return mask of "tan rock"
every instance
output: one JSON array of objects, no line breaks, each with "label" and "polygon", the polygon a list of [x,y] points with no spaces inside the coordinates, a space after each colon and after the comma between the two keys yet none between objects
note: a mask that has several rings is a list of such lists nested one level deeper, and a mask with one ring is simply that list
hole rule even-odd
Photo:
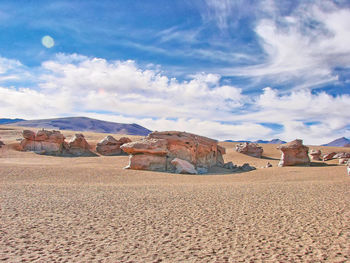
[{"label": "tan rock", "polygon": [[130,155],[129,158],[129,163],[127,167],[124,168],[126,169],[142,170],[161,171],[166,171],[167,169],[167,160],[166,156],[146,154],[138,154],[134,155]]},{"label": "tan rock", "polygon": [[301,164],[309,164],[310,160],[308,154],[308,147],[303,145],[302,140],[297,139],[293,141],[286,144],[284,144],[278,147],[282,152],[281,160],[280,161],[278,165],[279,166],[281,167],[286,166],[291,166]]},{"label": "tan rock", "polygon": [[86,140],[83,134],[76,134],[69,140],[68,145],[68,150],[70,154],[78,156],[89,154],[91,153],[90,148],[90,146]]},{"label": "tan rock", "polygon": [[321,160],[320,155],[321,157],[321,151],[319,150],[313,149],[309,152],[309,156],[311,160],[317,161]]},{"label": "tan rock", "polygon": [[327,161],[333,159],[333,158],[336,154],[336,152],[333,152],[323,155],[323,161]]},{"label": "tan rock", "polygon": [[240,153],[241,153],[254,157],[261,158],[261,156],[263,152],[263,148],[257,144],[256,143],[252,143],[244,142],[246,143],[241,143],[236,145],[236,151]]},{"label": "tan rock", "polygon": [[176,158],[171,161],[171,163],[174,167],[175,165],[175,171],[176,173],[185,174],[198,174],[198,173],[193,165],[190,163],[188,161],[177,158]]},{"label": "tan rock", "polygon": [[125,152],[121,150],[120,146],[131,141],[129,138],[123,137],[118,140],[117,140],[112,136],[108,135],[98,143],[96,147],[96,151],[102,155],[110,156],[115,155],[119,155],[124,153]]},{"label": "tan rock", "polygon": [[24,138],[20,144],[22,150],[27,151],[32,151],[43,154],[62,154],[64,147],[63,145],[65,137],[58,131],[39,130],[36,135],[32,130],[24,130],[22,134]]},{"label": "tan rock", "polygon": [[[217,141],[201,136],[185,132],[171,131],[165,132],[152,132],[144,139],[135,142],[127,143],[121,146],[121,149],[127,153],[136,156],[141,155],[166,156],[166,171],[175,171],[176,167],[171,162],[173,159],[178,158],[186,161],[193,165],[195,169],[203,171],[215,165],[223,166],[224,162],[222,156],[225,151],[224,147],[218,146]],[[132,157],[130,160],[130,167],[141,167],[138,165],[133,165],[133,161],[143,157]],[[161,158],[160,166],[163,167],[163,163],[164,159]],[[151,170],[151,168],[146,168],[147,170]]]}]

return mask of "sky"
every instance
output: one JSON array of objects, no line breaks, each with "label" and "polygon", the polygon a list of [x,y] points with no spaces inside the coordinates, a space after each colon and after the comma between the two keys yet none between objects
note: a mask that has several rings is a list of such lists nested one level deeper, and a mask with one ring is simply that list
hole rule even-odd
[{"label": "sky", "polygon": [[288,141],[299,138],[308,144],[322,144],[343,136],[350,138],[350,2],[346,0],[287,0],[283,1],[263,0],[164,0],[160,1],[144,0],[59,1],[1,0],[0,5],[0,118],[13,118],[36,119],[75,116],[83,116],[124,123],[136,123],[152,130],[177,130],[191,132],[221,140],[250,140],[279,138]]}]

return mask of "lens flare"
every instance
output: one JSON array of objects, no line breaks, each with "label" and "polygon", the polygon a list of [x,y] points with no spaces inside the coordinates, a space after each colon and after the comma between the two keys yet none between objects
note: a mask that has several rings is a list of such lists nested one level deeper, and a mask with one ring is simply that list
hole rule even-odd
[{"label": "lens flare", "polygon": [[43,37],[41,41],[43,46],[47,48],[51,48],[53,47],[55,43],[53,38],[50,36],[47,35]]}]

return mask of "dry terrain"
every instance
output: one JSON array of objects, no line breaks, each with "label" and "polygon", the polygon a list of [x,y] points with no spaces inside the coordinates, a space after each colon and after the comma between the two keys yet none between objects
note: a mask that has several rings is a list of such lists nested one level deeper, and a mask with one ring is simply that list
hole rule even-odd
[{"label": "dry terrain", "polygon": [[[326,166],[321,162],[314,163],[309,167],[276,167],[280,154],[275,145],[263,145],[265,158],[259,159],[233,152],[234,143],[221,143],[228,150],[224,160],[240,165],[247,162],[259,169],[245,173],[225,173],[219,168],[206,175],[182,175],[156,172],[124,170],[128,160],[128,156],[71,158],[44,156],[29,152],[20,152],[15,149],[22,129],[17,127],[0,126],[0,136],[7,146],[0,149],[0,261],[5,262],[350,262],[350,177],[346,175],[346,167],[337,165],[337,160],[328,161]],[[95,144],[107,134],[84,133],[89,143]],[[312,147],[320,149],[324,152],[337,151],[350,151],[350,148]],[[273,168],[262,168],[268,161],[273,164]],[[62,131],[68,138],[74,132]],[[134,140],[139,137],[129,136]]]}]

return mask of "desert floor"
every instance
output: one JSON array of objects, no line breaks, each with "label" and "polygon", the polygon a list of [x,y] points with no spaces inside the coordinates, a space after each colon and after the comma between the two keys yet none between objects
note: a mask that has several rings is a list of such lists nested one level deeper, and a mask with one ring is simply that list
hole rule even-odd
[{"label": "desert floor", "polygon": [[[0,126],[0,137],[7,145],[0,149],[0,261],[7,262],[350,262],[350,177],[346,175],[346,167],[337,165],[337,160],[328,162],[326,167],[320,162],[308,167],[276,167],[280,154],[275,145],[263,145],[265,158],[257,159],[234,152],[234,143],[221,143],[228,149],[224,159],[240,165],[247,162],[259,169],[245,173],[225,173],[221,170],[213,170],[209,175],[181,175],[156,172],[124,170],[128,162],[128,156],[71,158],[43,156],[34,153],[16,151],[21,128]],[[84,133],[92,146],[106,134]],[[345,148],[311,147],[321,149],[325,152],[335,151],[345,151]],[[273,168],[262,168],[268,161],[273,164]],[[69,137],[73,132],[63,132]]]}]

